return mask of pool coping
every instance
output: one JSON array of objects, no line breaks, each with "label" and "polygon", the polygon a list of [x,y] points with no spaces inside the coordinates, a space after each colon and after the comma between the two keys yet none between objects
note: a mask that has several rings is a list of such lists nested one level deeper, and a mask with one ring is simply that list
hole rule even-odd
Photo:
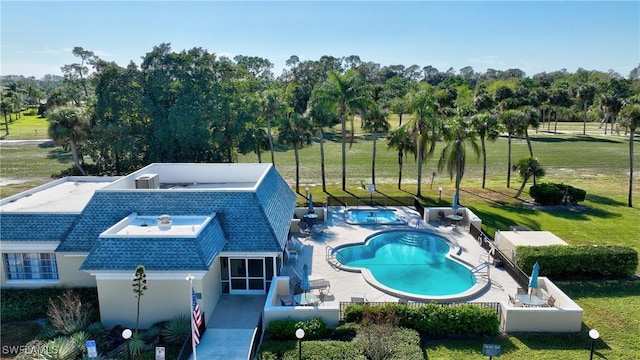
[{"label": "pool coping", "polygon": [[[476,283],[469,289],[463,292],[449,295],[423,295],[406,292],[391,288],[377,281],[371,272],[368,268],[352,267],[344,265],[334,257],[332,265],[341,270],[361,274],[366,282],[373,287],[389,295],[413,301],[429,302],[433,301],[441,303],[450,303],[470,300],[476,297],[490,288],[490,276],[483,277],[473,272],[474,267],[467,261],[461,257],[456,255],[460,250],[455,251],[457,246],[451,240],[446,238],[440,234],[429,230],[413,230],[420,232],[434,235],[443,240],[449,247],[449,251],[444,257],[460,264],[468,269],[476,279]],[[332,254],[343,248],[354,246],[360,246],[365,245],[374,237],[382,233],[404,231],[408,231],[405,229],[386,229],[374,233],[366,237],[363,241],[344,244],[333,248]]]},{"label": "pool coping", "polygon": [[[397,209],[393,208],[385,207],[349,207],[345,209],[345,223],[352,225],[366,226],[367,225],[409,225],[408,221],[402,217],[397,215]],[[363,211],[377,211],[379,210],[392,211],[396,213],[396,217],[399,221],[391,222],[354,222],[350,220],[348,213],[354,210]]]}]

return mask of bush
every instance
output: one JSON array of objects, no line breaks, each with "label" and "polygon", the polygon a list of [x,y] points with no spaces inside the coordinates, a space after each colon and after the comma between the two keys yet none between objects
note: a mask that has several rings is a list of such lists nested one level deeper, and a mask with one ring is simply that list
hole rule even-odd
[{"label": "bush", "polygon": [[532,198],[538,203],[542,205],[554,205],[568,202],[572,203],[583,202],[586,198],[586,191],[578,188],[575,188],[569,185],[550,183],[541,183],[531,187],[529,193]]},{"label": "bush", "polygon": [[[302,359],[321,359],[344,360],[366,360],[359,346],[351,342],[331,341],[302,341]],[[257,358],[263,360],[290,359],[298,359],[298,345],[297,341],[265,341],[260,346]]]},{"label": "bush", "polygon": [[350,304],[345,310],[345,321],[361,322],[366,313],[397,314],[399,326],[415,330],[421,333],[433,336],[456,335],[493,335],[499,332],[499,319],[494,310],[489,308],[482,308],[472,304],[466,304],[458,306],[440,306],[436,304],[429,304],[417,307],[413,307],[397,304],[389,304],[377,306]]},{"label": "bush", "polygon": [[337,326],[334,330],[331,336],[332,339],[340,341],[350,341],[354,339],[357,333],[359,326],[355,323],[345,323]]},{"label": "bush", "polygon": [[269,339],[276,340],[297,340],[295,334],[296,330],[300,328],[305,331],[304,340],[314,340],[321,339],[329,335],[329,329],[323,319],[317,318],[312,318],[306,321],[297,321],[290,319],[285,319],[275,320],[269,323],[265,332]]},{"label": "bush", "polygon": [[531,187],[529,193],[534,200],[541,205],[552,205],[559,204],[562,200],[564,196],[564,192],[553,184],[547,183],[541,183]]},{"label": "bush", "polygon": [[525,271],[532,268],[536,261],[540,266],[540,275],[558,279],[563,278],[580,277],[599,278],[626,277],[634,274],[638,266],[638,254],[636,250],[630,247],[618,246],[567,245],[555,245],[538,247],[520,246],[516,248],[516,265]]},{"label": "bush", "polygon": [[[51,288],[31,289],[3,289],[0,293],[0,309],[2,322],[33,320],[40,319],[46,317],[48,302],[50,298],[56,298],[64,293],[67,288],[56,287]],[[91,308],[98,309],[98,303],[97,288],[73,288],[74,292],[79,295],[83,303],[92,304]]]},{"label": "bush", "polygon": [[92,303],[83,303],[79,295],[69,289],[57,297],[57,302],[50,298],[48,303],[47,315],[53,327],[63,335],[69,335],[85,329],[92,321],[93,317]]},{"label": "bush", "polygon": [[165,341],[173,345],[182,345],[191,334],[191,319],[183,314],[184,315],[178,315],[173,318],[165,324],[161,331],[161,333]]}]

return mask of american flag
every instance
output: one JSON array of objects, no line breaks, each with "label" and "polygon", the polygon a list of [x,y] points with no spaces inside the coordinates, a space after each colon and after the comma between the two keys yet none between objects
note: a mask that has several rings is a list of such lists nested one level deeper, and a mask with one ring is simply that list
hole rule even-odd
[{"label": "american flag", "polygon": [[200,335],[199,328],[202,324],[202,320],[197,299],[196,294],[192,287],[192,322],[191,320],[192,326],[192,334],[195,345],[198,345],[200,341]]}]

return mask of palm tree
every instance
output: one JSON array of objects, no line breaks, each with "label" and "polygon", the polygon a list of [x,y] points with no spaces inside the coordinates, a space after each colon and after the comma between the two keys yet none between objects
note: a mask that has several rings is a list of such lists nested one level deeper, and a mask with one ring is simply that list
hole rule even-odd
[{"label": "palm tree", "polygon": [[522,118],[523,114],[521,111],[513,110],[506,110],[498,115],[499,120],[508,134],[508,164],[507,183],[507,187],[510,187],[511,169],[511,153],[512,137],[517,135],[521,135],[524,131],[523,126],[523,122]]},{"label": "palm tree", "polygon": [[415,115],[411,121],[407,123],[411,132],[412,138],[412,148],[417,159],[418,167],[418,174],[417,195],[421,197],[422,165],[429,157],[433,155],[437,138],[440,128],[436,114],[436,105],[432,96],[427,90],[420,90],[412,95],[410,106]]},{"label": "palm tree", "polygon": [[372,184],[375,185],[375,165],[376,155],[377,133],[378,131],[386,132],[390,129],[390,125],[387,119],[388,113],[376,106],[369,110],[364,113],[364,130],[372,132],[373,141],[372,164]]},{"label": "palm tree", "polygon": [[593,102],[596,92],[596,87],[590,83],[585,83],[587,84],[582,84],[578,87],[577,91],[576,96],[583,104],[583,135],[587,135],[586,134],[587,108],[589,103]]},{"label": "palm tree", "polygon": [[466,150],[467,144],[470,145],[473,152],[477,159],[480,155],[480,149],[476,141],[476,132],[468,119],[458,116],[448,120],[443,128],[443,133],[447,143],[445,147],[442,151],[441,156],[438,162],[438,172],[446,168],[451,180],[455,175],[455,199],[459,199],[460,184],[463,176],[466,162]]},{"label": "palm tree", "polygon": [[399,168],[398,179],[398,188],[400,191],[401,187],[403,166],[403,158],[407,152],[415,152],[412,146],[413,144],[411,140],[411,131],[408,125],[406,124],[391,132],[387,144],[387,148],[393,148],[398,150],[398,164]]},{"label": "palm tree", "polygon": [[307,105],[307,110],[305,116],[310,119],[312,126],[316,127],[320,135],[320,140],[321,172],[323,192],[326,192],[326,175],[325,164],[324,141],[324,127],[330,128],[340,123],[340,120],[336,114],[335,107],[333,104],[321,100],[313,93]]},{"label": "palm tree", "polygon": [[518,171],[523,181],[515,197],[518,198],[523,191],[528,180],[532,177],[535,179],[541,177],[545,175],[545,171],[540,165],[537,159],[531,157],[519,160],[518,163],[513,166],[513,169]]},{"label": "palm tree", "polygon": [[487,159],[486,150],[486,140],[494,142],[500,135],[500,124],[498,121],[496,116],[488,113],[482,113],[473,116],[471,119],[471,124],[480,138],[483,163],[483,167],[482,188],[485,188]]},{"label": "palm tree", "polygon": [[286,145],[293,146],[294,150],[296,173],[296,192],[299,193],[299,149],[309,145],[312,143],[312,125],[306,117],[296,113],[290,113],[280,129],[278,140]]},{"label": "palm tree", "polygon": [[280,98],[276,90],[265,90],[262,95],[262,105],[263,115],[266,120],[267,124],[267,132],[271,156],[271,161],[275,166],[274,148],[273,144],[272,123],[276,116],[284,111],[285,105]]},{"label": "palm tree", "polygon": [[69,146],[71,151],[75,166],[80,171],[82,175],[87,175],[82,166],[78,152],[78,148],[80,143],[87,135],[89,127],[89,118],[84,109],[77,107],[61,107],[54,110],[47,115],[47,119],[49,122],[48,133],[51,138],[58,145]]},{"label": "palm tree", "polygon": [[341,124],[342,146],[342,190],[346,192],[346,143],[347,139],[346,128],[347,115],[356,109],[361,109],[371,101],[369,85],[362,81],[360,74],[354,69],[346,72],[345,74],[341,75],[334,71],[329,74],[328,79],[317,91],[317,96],[323,100],[332,102],[336,105]]},{"label": "palm tree", "polygon": [[[530,157],[533,157],[532,146],[528,133],[529,125],[535,129],[539,127],[540,123],[539,118],[539,114],[536,110],[529,106],[526,106],[519,109],[521,116],[520,120],[523,121],[522,126],[523,131],[527,144]],[[535,184],[535,177],[534,182]]]},{"label": "palm tree", "polygon": [[620,123],[629,130],[629,167],[630,165],[629,181],[628,207],[633,207],[632,202],[633,176],[634,156],[633,157],[634,152],[633,147],[635,133],[640,125],[640,104],[636,103],[625,105],[620,112]]},{"label": "palm tree", "polygon": [[390,110],[394,113],[398,115],[399,119],[399,125],[397,126],[402,126],[402,120],[403,114],[407,113],[408,107],[408,101],[406,96],[403,97],[393,98],[390,103]]}]

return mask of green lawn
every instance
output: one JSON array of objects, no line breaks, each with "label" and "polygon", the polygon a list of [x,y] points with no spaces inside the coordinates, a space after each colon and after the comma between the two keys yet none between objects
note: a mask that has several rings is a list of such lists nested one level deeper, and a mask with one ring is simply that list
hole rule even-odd
[{"label": "green lawn", "polygon": [[[604,136],[595,123],[590,123],[587,136],[580,135],[583,123],[560,123],[558,129],[562,134],[531,131],[534,154],[548,173],[541,181],[564,183],[587,190],[587,199],[580,209],[536,210],[513,198],[520,184],[517,174],[512,172],[511,188],[506,187],[507,157],[507,140],[503,137],[488,145],[488,176],[486,189],[481,188],[482,163],[469,157],[462,184],[461,203],[472,209],[482,218],[485,230],[492,234],[498,229],[506,229],[510,225],[524,225],[536,230],[550,230],[571,244],[620,244],[630,246],[640,251],[639,221],[640,215],[640,168],[636,165],[634,190],[636,208],[627,208],[628,170],[628,142],[624,134]],[[480,359],[483,343],[497,343],[503,346],[502,359],[586,359],[589,355],[588,329],[597,328],[603,338],[597,342],[596,359],[640,359],[640,280],[558,283],[585,310],[582,332],[577,334],[516,334],[496,339],[461,340],[443,339],[427,341],[425,351],[428,359]],[[0,187],[3,197],[45,181],[51,176],[72,165],[70,154],[57,147],[49,148],[32,145],[12,146],[3,145],[0,149],[0,173],[2,178],[34,179],[31,183]],[[384,140],[380,140],[376,162],[377,191],[390,196],[413,196],[416,192],[416,165],[412,157],[405,159],[403,189],[396,189],[398,167],[396,152],[385,148]],[[347,154],[347,189],[349,193],[367,196],[360,184],[371,182],[371,142],[359,138]],[[319,145],[300,150],[300,203],[303,203],[304,187],[309,186],[316,201],[323,201],[319,157]],[[453,194],[453,182],[445,174],[437,174],[430,189],[431,172],[436,171],[437,159],[429,159],[424,167],[422,192],[427,203],[437,203],[439,186],[444,187],[442,201],[450,204]],[[348,195],[341,190],[340,142],[326,141],[328,193],[339,196]],[[293,151],[280,150],[276,154],[276,167],[294,189],[295,171]],[[528,155],[525,140],[514,139],[512,162]],[[257,162],[256,155],[239,156],[238,162]],[[640,163],[638,139],[636,135],[636,164]],[[443,148],[439,143],[436,154]],[[267,152],[262,158],[270,158]],[[525,191],[523,198],[529,198]]]}]

